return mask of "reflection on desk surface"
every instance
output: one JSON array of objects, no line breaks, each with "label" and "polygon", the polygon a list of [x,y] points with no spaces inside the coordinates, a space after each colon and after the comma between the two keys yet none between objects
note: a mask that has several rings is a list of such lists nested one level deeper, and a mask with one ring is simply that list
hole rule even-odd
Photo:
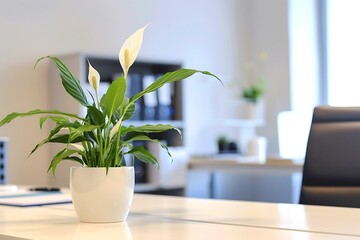
[{"label": "reflection on desk surface", "polygon": [[106,224],[88,224],[79,222],[73,208],[72,204],[27,208],[19,208],[0,206],[0,213],[2,220],[0,231],[0,239],[35,239],[39,240],[82,239],[92,240],[97,239],[129,239],[136,240],[143,239],[172,240],[183,239],[237,239],[241,238],[254,240],[267,239],[287,240],[292,239],[335,240],[349,240],[360,239],[360,229],[357,225],[360,221],[360,209],[316,206],[306,206],[295,204],[281,204],[254,202],[194,199],[179,197],[170,197],[141,194],[135,194],[129,216],[126,222]]},{"label": "reflection on desk surface", "polygon": [[192,158],[188,164],[188,169],[186,189],[186,196],[200,198],[227,199],[236,200],[272,202],[291,203],[298,203],[302,177],[302,165],[293,162],[289,160],[274,160],[270,159],[264,164],[260,164],[255,162],[230,159],[225,158],[221,159],[214,157],[200,157]]}]

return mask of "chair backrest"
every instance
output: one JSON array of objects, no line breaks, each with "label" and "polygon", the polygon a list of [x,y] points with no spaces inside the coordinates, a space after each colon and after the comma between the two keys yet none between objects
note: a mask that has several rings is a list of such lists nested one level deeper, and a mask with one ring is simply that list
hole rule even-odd
[{"label": "chair backrest", "polygon": [[303,171],[303,177],[299,203],[305,204],[335,206],[352,207],[360,207],[360,107],[341,107],[319,106],[314,109],[313,117],[310,131],[308,141]]}]

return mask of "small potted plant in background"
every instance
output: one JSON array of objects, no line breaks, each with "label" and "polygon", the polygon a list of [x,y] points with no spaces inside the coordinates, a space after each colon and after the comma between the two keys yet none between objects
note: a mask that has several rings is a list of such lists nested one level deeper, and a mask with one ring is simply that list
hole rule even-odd
[{"label": "small potted plant in background", "polygon": [[227,151],[228,149],[228,141],[226,136],[222,135],[218,137],[217,140],[218,149],[219,153],[223,153]]},{"label": "small potted plant in background", "polygon": [[256,83],[251,85],[243,90],[242,95],[243,98],[247,101],[254,103],[256,103],[263,97],[265,89],[265,81],[262,79]]},{"label": "small potted plant in background", "polygon": [[263,120],[264,103],[262,98],[264,94],[265,88],[265,82],[264,80],[260,80],[260,81],[256,83],[251,85],[243,90],[242,94],[242,98],[244,101],[243,107],[244,113],[244,118],[246,119],[259,120]]},{"label": "small potted plant in background", "polygon": [[146,94],[157,90],[167,83],[179,81],[189,77],[196,73],[200,73],[214,77],[220,81],[218,77],[209,72],[190,69],[183,69],[166,73],[145,89],[129,98],[125,97],[126,80],[129,69],[136,59],[141,47],[145,26],[137,31],[125,41],[119,52],[119,60],[123,71],[123,75],[114,80],[103,97],[99,100],[98,91],[100,79],[99,73],[89,64],[89,71],[88,80],[95,91],[95,95],[91,95],[92,101],[88,100],[78,80],[61,60],[55,57],[49,56],[39,59],[36,64],[46,58],[51,60],[57,66],[65,91],[87,109],[87,115],[83,117],[73,113],[69,113],[58,110],[42,110],[38,109],[22,113],[13,112],[0,121],[0,127],[19,117],[26,117],[40,114],[40,128],[47,121],[52,121],[55,125],[50,132],[47,138],[36,145],[30,155],[42,146],[51,143],[59,143],[64,145],[63,149],[54,156],[50,163],[48,170],[55,174],[57,165],[66,160],[75,161],[81,165],[71,169],[70,186],[73,203],[80,221],[87,222],[117,222],[126,220],[132,200],[134,188],[134,167],[124,165],[124,156],[129,155],[149,164],[158,164],[157,159],[142,146],[133,146],[132,142],[138,140],[156,142],[171,155],[166,146],[157,139],[151,138],[150,133],[156,133],[174,129],[180,131],[171,125],[152,125],[148,124],[143,126],[124,126],[124,122],[133,116],[135,108],[135,102]]},{"label": "small potted plant in background", "polygon": [[[264,107],[263,98],[265,91],[265,81],[261,73],[262,69],[256,69],[258,73],[255,73],[254,64],[248,63],[245,68],[246,73],[250,83],[247,87],[243,88],[241,97],[244,101],[244,118],[249,119],[263,120],[263,115]],[[260,68],[262,68],[262,64],[269,58],[266,52],[261,52],[259,56],[259,60]],[[259,79],[256,81],[253,79]]]},{"label": "small potted plant in background", "polygon": [[218,151],[220,154],[225,153],[239,153],[237,143],[233,141],[229,141],[227,137],[224,135],[222,135],[217,138]]}]

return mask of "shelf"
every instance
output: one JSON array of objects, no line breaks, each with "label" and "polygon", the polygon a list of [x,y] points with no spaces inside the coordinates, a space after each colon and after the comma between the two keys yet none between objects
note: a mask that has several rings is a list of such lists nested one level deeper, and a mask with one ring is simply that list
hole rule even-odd
[{"label": "shelf", "polygon": [[264,126],[264,122],[263,120],[255,119],[254,120],[250,119],[224,119],[216,121],[216,124],[227,125],[225,126],[236,127],[259,127]]},{"label": "shelf", "polygon": [[158,120],[150,121],[142,120],[134,121],[128,120],[130,121],[126,121],[122,124],[125,126],[131,126],[129,125],[139,126],[148,125],[146,124],[155,125],[160,124],[167,125],[171,125],[175,126],[175,127],[180,129],[184,128],[184,124],[183,121],[176,121],[178,120],[171,121],[173,120],[165,121]]}]

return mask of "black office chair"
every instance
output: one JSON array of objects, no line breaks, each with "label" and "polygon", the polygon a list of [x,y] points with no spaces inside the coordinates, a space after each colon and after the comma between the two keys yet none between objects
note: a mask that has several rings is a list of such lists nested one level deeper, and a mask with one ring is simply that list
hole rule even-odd
[{"label": "black office chair", "polygon": [[314,109],[313,117],[308,141],[303,171],[303,176],[300,197],[300,204],[352,207],[360,207],[360,107],[341,107],[319,106]]}]

